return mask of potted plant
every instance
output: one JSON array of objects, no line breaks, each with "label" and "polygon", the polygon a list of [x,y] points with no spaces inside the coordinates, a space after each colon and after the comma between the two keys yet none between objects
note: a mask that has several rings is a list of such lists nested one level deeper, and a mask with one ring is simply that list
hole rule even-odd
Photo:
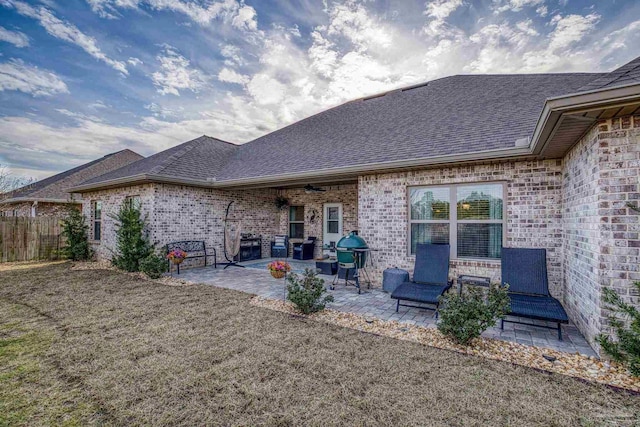
[{"label": "potted plant", "polygon": [[182,263],[187,256],[186,252],[180,249],[174,249],[167,254],[166,258],[172,262],[173,264],[178,265]]},{"label": "potted plant", "polygon": [[266,265],[271,274],[274,278],[279,279],[283,278],[286,274],[286,273],[291,271],[291,266],[287,262],[283,261],[274,261]]},{"label": "potted plant", "polygon": [[282,209],[287,206],[289,205],[289,200],[285,197],[281,195],[278,195],[275,200],[275,204],[278,209]]}]

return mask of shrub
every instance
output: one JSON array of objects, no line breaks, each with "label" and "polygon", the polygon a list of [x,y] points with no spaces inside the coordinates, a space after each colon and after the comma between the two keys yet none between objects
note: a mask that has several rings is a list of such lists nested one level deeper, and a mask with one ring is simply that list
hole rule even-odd
[{"label": "shrub", "polygon": [[140,263],[140,270],[147,276],[152,279],[156,279],[161,277],[167,270],[167,262],[164,257],[159,256],[153,253],[152,254],[143,259]]},{"label": "shrub", "polygon": [[[620,296],[614,291],[608,288],[603,288],[603,301],[608,304],[607,308],[613,311],[613,314],[609,316],[609,323],[615,332],[616,340],[613,340],[608,334],[600,334],[597,339],[605,353],[609,355],[614,360],[624,364],[634,376],[640,376],[640,313],[636,307],[624,302]],[[640,293],[640,282],[635,282],[634,285]]]},{"label": "shrub", "polygon": [[66,246],[62,249],[62,253],[65,257],[74,261],[81,261],[88,260],[91,256],[91,251],[88,240],[88,227],[85,216],[74,206],[69,205],[66,216],[62,221],[62,234],[66,240]]},{"label": "shrub", "polygon": [[117,213],[109,215],[116,221],[116,250],[112,259],[113,265],[120,269],[131,272],[140,271],[140,262],[153,253],[153,247],[147,237],[145,230],[145,222],[137,205],[131,200],[125,200]]},{"label": "shrub", "polygon": [[318,277],[313,270],[307,268],[300,279],[297,274],[292,274],[287,277],[288,284],[287,287],[288,294],[287,299],[293,303],[302,313],[307,314],[320,311],[324,309],[327,303],[333,301],[332,295],[323,295],[327,292],[324,286],[324,280]]},{"label": "shrub", "polygon": [[483,289],[471,286],[461,295],[454,293],[449,293],[441,298],[440,320],[437,326],[438,330],[458,343],[466,346],[473,339],[480,336],[483,331],[496,324],[497,319],[504,317],[509,310],[509,298],[507,292],[508,286],[492,285],[486,294]]}]

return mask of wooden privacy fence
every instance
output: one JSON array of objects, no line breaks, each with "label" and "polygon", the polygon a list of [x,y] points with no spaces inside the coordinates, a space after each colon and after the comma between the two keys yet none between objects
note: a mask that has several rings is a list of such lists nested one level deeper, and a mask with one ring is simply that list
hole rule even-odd
[{"label": "wooden privacy fence", "polygon": [[64,245],[61,233],[61,217],[0,217],[0,262],[40,260],[58,260],[61,256],[60,250]]}]

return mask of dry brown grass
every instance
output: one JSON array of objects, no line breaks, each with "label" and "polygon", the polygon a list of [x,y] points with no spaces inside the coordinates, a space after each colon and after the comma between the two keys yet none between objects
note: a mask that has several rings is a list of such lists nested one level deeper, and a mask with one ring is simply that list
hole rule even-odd
[{"label": "dry brown grass", "polygon": [[0,299],[13,304],[25,304],[49,319],[56,333],[47,357],[57,369],[57,375],[73,388],[80,389],[90,405],[100,409],[102,422],[124,425],[430,425],[631,425],[640,420],[640,397],[505,363],[485,360],[315,322],[249,305],[250,295],[203,285],[184,287],[165,286],[110,271],[70,271],[69,264],[0,273]]}]

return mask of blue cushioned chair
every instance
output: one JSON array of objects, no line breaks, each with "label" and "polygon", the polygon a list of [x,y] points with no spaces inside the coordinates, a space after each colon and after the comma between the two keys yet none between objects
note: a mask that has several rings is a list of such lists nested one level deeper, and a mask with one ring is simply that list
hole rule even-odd
[{"label": "blue cushioned chair", "polygon": [[284,235],[276,235],[271,243],[271,258],[288,258],[288,249],[289,243],[288,236]]},{"label": "blue cushioned chair", "polygon": [[[562,340],[561,324],[565,324],[569,321],[567,314],[559,301],[551,296],[548,289],[548,282],[546,260],[546,249],[513,248],[503,248],[501,258],[502,282],[509,285],[510,309],[509,315],[543,321],[557,323],[558,339]],[[528,324],[516,321],[503,319],[500,324],[503,329],[505,321],[515,323]],[[557,329],[542,325],[533,325],[553,329]]]},{"label": "blue cushioned chair", "polygon": [[[392,293],[390,297],[397,300],[396,312],[398,312],[400,306],[428,309],[435,310],[435,316],[438,317],[439,297],[452,287],[452,282],[449,278],[450,244],[418,244],[416,250],[416,258],[413,278],[413,282],[407,282],[400,284]],[[434,308],[407,304],[401,304],[401,301],[406,301],[434,306]]]}]

